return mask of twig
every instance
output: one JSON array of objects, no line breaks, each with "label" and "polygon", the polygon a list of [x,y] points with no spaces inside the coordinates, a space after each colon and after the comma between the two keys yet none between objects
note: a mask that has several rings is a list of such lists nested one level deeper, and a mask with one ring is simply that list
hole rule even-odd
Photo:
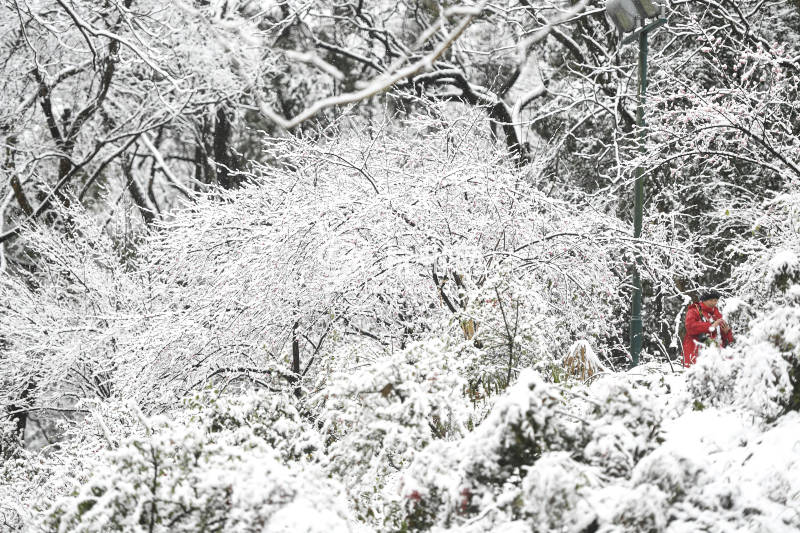
[{"label": "twig", "polygon": [[194,200],[194,195],[181,184],[169,168],[163,158],[159,150],[155,146],[149,138],[148,134],[144,133],[141,137],[143,143],[153,155],[170,184],[190,200]]}]

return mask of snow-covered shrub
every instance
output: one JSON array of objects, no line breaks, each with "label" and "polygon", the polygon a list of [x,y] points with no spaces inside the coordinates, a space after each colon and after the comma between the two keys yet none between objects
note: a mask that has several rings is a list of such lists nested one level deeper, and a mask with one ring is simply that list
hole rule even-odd
[{"label": "snow-covered shrub", "polygon": [[606,370],[599,358],[590,345],[586,340],[582,339],[577,341],[568,349],[567,354],[562,361],[567,378],[574,378],[583,381],[597,373]]},{"label": "snow-covered shrub", "polygon": [[645,484],[632,489],[621,488],[613,501],[614,505],[614,511],[611,520],[597,531],[604,533],[657,533],[665,531],[668,520],[667,512],[668,508],[667,497],[662,491],[652,485]]},{"label": "snow-covered shrub", "polygon": [[13,514],[18,517],[20,526],[30,526],[43,515],[56,499],[75,491],[91,477],[98,469],[105,468],[104,454],[107,450],[131,439],[144,436],[145,430],[140,421],[141,413],[132,405],[117,398],[101,401],[83,401],[77,405],[76,410],[50,415],[48,431],[48,438],[57,441],[52,444],[46,444],[40,449],[18,447],[12,457],[0,461],[0,507],[13,508]]},{"label": "snow-covered shrub", "polygon": [[684,499],[664,507],[670,519],[670,530],[679,531],[791,532],[800,527],[800,515],[796,504],[785,505],[772,501],[763,494],[759,487],[752,486],[735,479],[712,479],[691,487]]},{"label": "snow-covered shrub", "polygon": [[733,402],[733,389],[736,378],[742,365],[740,357],[735,360],[728,354],[722,354],[720,349],[713,348],[702,350],[702,357],[698,358],[697,362],[687,374],[687,387],[693,398],[695,409],[702,409],[708,406]]},{"label": "snow-covered shrub", "polygon": [[533,528],[549,531],[580,531],[595,519],[595,512],[587,499],[591,489],[600,486],[600,482],[595,471],[587,466],[572,459],[568,452],[545,452],[542,456],[528,471],[523,480],[519,497],[522,501],[521,513]]},{"label": "snow-covered shrub", "polygon": [[[635,467],[628,487],[632,494],[641,495],[641,506],[625,503],[626,498],[615,497],[605,501],[604,506],[614,509],[613,517],[602,531],[617,531],[616,525],[630,525],[631,517],[658,502],[654,517],[661,524],[666,516],[667,531],[795,531],[800,524],[800,485],[792,474],[800,460],[800,450],[797,446],[798,413],[790,413],[781,417],[773,424],[765,426],[744,409],[731,407],[717,408],[712,406],[702,411],[684,410],[683,414],[669,421],[664,444],[640,461]],[[635,531],[636,527],[626,527],[627,531]]]},{"label": "snow-covered shrub", "polygon": [[83,439],[70,440],[70,446],[52,446],[40,451],[28,450],[20,447],[13,456],[0,461],[0,531],[5,532],[3,524],[10,527],[9,531],[26,531],[45,514],[55,499],[71,492],[85,482],[97,466],[106,444],[102,437],[96,441],[90,434]]},{"label": "snow-covered shrub", "polygon": [[687,387],[693,398],[695,409],[702,409],[708,406],[735,405],[746,409],[753,414],[767,420],[773,419],[784,411],[784,406],[791,394],[791,385],[789,377],[789,364],[783,354],[768,342],[758,342],[738,345],[728,350],[715,348],[703,350],[702,356],[687,374]]},{"label": "snow-covered shrub", "polygon": [[[779,375],[771,386],[773,390],[769,395],[782,406],[784,411],[800,410],[800,195],[795,187],[790,187],[787,192],[778,195],[753,208],[750,217],[755,228],[763,231],[753,231],[750,238],[737,246],[748,251],[748,260],[733,270],[733,279],[744,297],[749,300],[749,313],[752,318],[749,333],[738,338],[734,350],[747,353],[743,356],[748,360],[759,355],[773,361],[778,351],[788,364],[788,368],[776,361],[774,370]],[[769,410],[774,417],[779,410],[774,405]],[[786,391],[787,378],[790,385]],[[765,348],[768,343],[773,349]]]},{"label": "snow-covered shrub", "polygon": [[[147,436],[148,421],[138,408],[129,402],[113,399],[102,402],[83,402],[78,406],[89,413],[57,422],[63,438],[70,446],[50,446],[41,451],[20,449],[13,460],[0,461],[0,504],[22,524],[31,522],[36,515],[44,512],[54,500],[71,493],[87,498],[81,491],[93,484],[109,494],[107,498],[118,502],[123,514],[130,511],[130,506],[142,504],[143,492],[116,494],[109,492],[115,486],[132,490],[123,481],[134,472],[143,476],[150,448],[158,458],[165,481],[175,486],[210,475],[211,470],[203,461],[221,465],[232,456],[231,469],[243,475],[250,468],[242,462],[251,461],[249,453],[253,451],[255,462],[265,453],[267,462],[277,462],[294,472],[294,466],[287,466],[297,460],[304,464],[317,460],[322,446],[321,436],[300,417],[293,397],[261,390],[223,395],[212,389],[206,389],[186,399],[181,407],[170,412],[171,421],[162,420],[155,426],[153,436]],[[113,530],[113,523],[102,525],[74,515],[68,530],[102,531]],[[129,454],[123,458],[119,449],[107,457],[107,450],[120,447]],[[253,478],[254,487],[262,481]]]},{"label": "snow-covered shrub", "polygon": [[646,485],[654,486],[666,496],[668,503],[673,503],[683,498],[690,489],[699,484],[704,473],[702,467],[689,456],[670,449],[660,448],[641,460],[636,466],[630,479],[634,487]]},{"label": "snow-covered shrub", "polygon": [[60,500],[50,512],[47,527],[62,532],[149,531],[153,532],[246,531],[350,532],[346,503],[341,496],[342,489],[315,465],[295,463],[289,469],[275,450],[246,427],[211,433],[201,425],[184,425],[162,420],[154,425],[149,436],[132,439],[109,454],[107,460],[73,496]]},{"label": "snow-covered shrub", "polygon": [[800,522],[797,502],[797,483],[790,480],[783,471],[792,469],[798,458],[794,447],[797,418],[783,417],[780,423],[764,434],[757,425],[741,419],[741,411],[718,411],[713,406],[702,412],[687,411],[677,419],[672,420],[667,441],[635,466],[629,484],[608,484],[588,496],[600,516],[598,531],[603,533],[653,531],[794,531]]},{"label": "snow-covered shrub", "polygon": [[695,401],[696,408],[712,405],[738,405],[767,420],[771,420],[788,410],[796,410],[800,405],[800,381],[798,377],[798,358],[800,354],[800,306],[793,302],[775,304],[752,322],[750,332],[729,349],[705,349],[687,375],[688,389]]},{"label": "snow-covered shrub", "polygon": [[584,447],[582,455],[590,464],[601,466],[607,474],[622,477],[627,475],[635,463],[636,457],[640,451],[633,434],[624,424],[618,421],[613,421],[609,423],[594,425],[589,442]]},{"label": "snow-covered shrub", "polygon": [[459,376],[457,355],[445,344],[436,340],[416,343],[393,355],[382,358],[352,371],[335,373],[329,377],[310,401],[320,420],[327,445],[328,470],[344,481],[357,507],[364,517],[374,518],[376,511],[372,501],[387,481],[387,477],[408,464],[422,448],[435,441],[460,437],[465,431],[470,412],[464,393],[466,382]]},{"label": "snow-covered shrub", "polygon": [[204,428],[209,434],[228,432],[248,439],[250,433],[261,439],[275,451],[282,461],[318,460],[323,447],[322,436],[306,422],[302,418],[296,406],[297,401],[287,394],[280,392],[275,393],[262,390],[250,391],[240,395],[221,395],[216,391],[209,389],[193,396],[185,402],[186,411],[179,414],[186,417],[187,423]]},{"label": "snow-covered shrub", "polygon": [[497,506],[495,520],[502,521],[522,517],[520,493],[521,482],[529,468],[547,451],[567,450],[578,447],[581,434],[574,421],[562,416],[563,399],[555,387],[544,382],[539,375],[531,371],[523,371],[518,381],[495,400],[495,404],[485,420],[461,440],[450,442],[434,442],[419,454],[410,465],[399,474],[397,490],[400,496],[394,501],[394,528],[413,530],[424,530],[435,524],[446,524],[465,519],[486,511],[486,506]]},{"label": "snow-covered shrub", "polygon": [[497,399],[488,417],[467,438],[461,446],[465,456],[460,465],[469,480],[474,480],[478,486],[474,487],[473,493],[478,494],[483,484],[500,485],[511,477],[519,475],[525,467],[533,464],[545,451],[570,449],[580,437],[579,423],[562,415],[564,402],[557,388],[545,383],[539,375],[530,371],[524,371],[508,393]]},{"label": "snow-covered shrub", "polygon": [[588,527],[596,516],[586,504],[591,493],[610,479],[627,479],[638,462],[658,447],[662,440],[663,408],[656,393],[642,385],[632,384],[622,377],[608,376],[585,390],[581,388],[566,389],[547,383],[535,371],[523,371],[515,384],[496,398],[488,416],[474,431],[456,442],[435,442],[422,451],[407,468],[399,472],[393,517],[395,527],[420,530],[456,524],[479,523],[486,529],[499,528],[517,520],[550,530]]},{"label": "snow-covered shrub", "polygon": [[785,411],[800,411],[800,284],[794,284],[787,292],[787,303],[777,308],[763,320],[757,322],[753,332],[753,337],[765,339],[771,344],[774,350],[780,353],[785,362],[782,368],[775,395],[780,398],[780,403]]},{"label": "snow-covered shrub", "polygon": [[796,253],[790,249],[783,249],[776,252],[769,261],[767,267],[767,283],[777,291],[786,292],[791,285],[800,283],[800,259]]},{"label": "snow-covered shrub", "polygon": [[4,459],[10,456],[13,452],[20,444],[16,421],[15,422],[11,417],[0,415],[0,459]]},{"label": "snow-covered shrub", "polygon": [[579,451],[586,462],[602,467],[608,475],[627,477],[636,463],[644,456],[656,448],[662,440],[661,427],[663,417],[662,408],[656,395],[646,388],[627,383],[620,379],[611,379],[598,381],[589,391],[588,398],[591,406],[589,411],[590,423],[587,429],[588,441],[583,449]]}]

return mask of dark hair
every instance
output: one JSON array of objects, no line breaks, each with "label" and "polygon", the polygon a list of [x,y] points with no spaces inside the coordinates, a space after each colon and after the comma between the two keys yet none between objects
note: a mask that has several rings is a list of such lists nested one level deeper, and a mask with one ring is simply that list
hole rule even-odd
[{"label": "dark hair", "polygon": [[721,295],[718,291],[714,290],[709,290],[704,292],[700,294],[699,301],[702,301],[701,302],[713,299],[718,299],[722,296]]}]

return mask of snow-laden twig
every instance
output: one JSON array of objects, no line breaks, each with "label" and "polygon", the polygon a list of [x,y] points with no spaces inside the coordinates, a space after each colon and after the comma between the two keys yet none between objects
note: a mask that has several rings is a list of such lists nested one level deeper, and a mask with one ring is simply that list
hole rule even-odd
[{"label": "snow-laden twig", "polygon": [[330,75],[334,78],[340,81],[344,79],[344,75],[341,71],[331,64],[325,61],[317,55],[309,52],[300,52],[289,50],[284,52],[287,58],[310,64],[316,67]]},{"label": "snow-laden twig", "polygon": [[554,27],[567,22],[582,11],[590,1],[588,0],[581,0],[571,7],[566,12],[550,21],[537,30],[529,37],[520,41],[517,48],[520,52],[520,58],[527,58],[527,52],[533,45],[547,37]]},{"label": "snow-laden twig", "polygon": [[137,403],[133,399],[129,399],[127,403],[128,408],[132,411],[137,418],[140,423],[145,430],[147,435],[150,435],[152,431],[152,428],[143,412],[141,410]]},{"label": "snow-laden twig", "polygon": [[116,448],[117,445],[112,436],[110,431],[98,410],[92,410],[92,415],[100,427],[104,437],[108,444],[110,448]]},{"label": "snow-laden twig", "polygon": [[194,194],[183,186],[178,179],[169,168],[160,152],[145,133],[141,136],[141,140],[152,154],[158,164],[171,185],[184,195],[188,199],[194,199]]}]

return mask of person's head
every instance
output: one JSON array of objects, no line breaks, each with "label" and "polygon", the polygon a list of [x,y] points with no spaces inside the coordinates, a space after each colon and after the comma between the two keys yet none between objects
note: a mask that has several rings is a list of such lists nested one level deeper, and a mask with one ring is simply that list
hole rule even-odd
[{"label": "person's head", "polygon": [[699,300],[705,305],[712,308],[716,307],[719,299],[721,295],[718,291],[714,290],[710,290],[701,294]]}]

